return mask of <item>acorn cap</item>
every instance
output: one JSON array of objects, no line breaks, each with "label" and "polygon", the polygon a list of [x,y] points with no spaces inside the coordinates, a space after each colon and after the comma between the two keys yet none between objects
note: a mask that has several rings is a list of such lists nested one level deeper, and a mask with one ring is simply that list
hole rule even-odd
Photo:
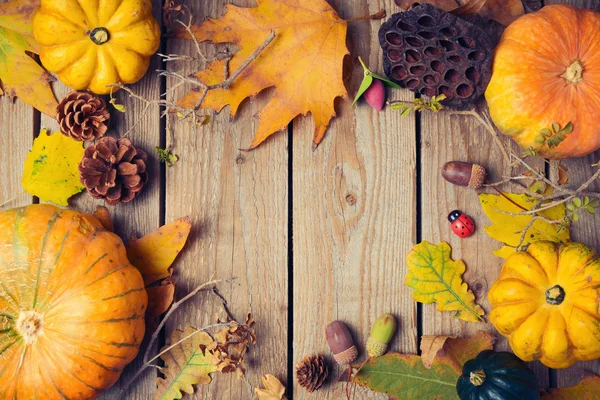
[{"label": "acorn cap", "polygon": [[367,341],[366,345],[366,349],[369,357],[377,357],[382,355],[386,353],[388,345],[385,343],[380,342],[372,337],[373,336],[370,336]]},{"label": "acorn cap", "polygon": [[345,324],[340,321],[334,321],[326,326],[326,339],[328,344],[332,351],[337,362],[341,364],[348,364],[355,360],[358,354],[358,351],[354,344],[351,333]]}]

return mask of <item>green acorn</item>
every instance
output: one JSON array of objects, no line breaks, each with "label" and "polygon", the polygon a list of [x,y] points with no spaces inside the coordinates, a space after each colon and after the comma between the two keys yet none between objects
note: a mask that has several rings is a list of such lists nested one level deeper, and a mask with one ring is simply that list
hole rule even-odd
[{"label": "green acorn", "polygon": [[377,357],[386,353],[388,345],[395,333],[396,329],[396,320],[393,315],[389,314],[383,314],[379,316],[373,325],[370,336],[367,341],[366,347],[369,357]]}]

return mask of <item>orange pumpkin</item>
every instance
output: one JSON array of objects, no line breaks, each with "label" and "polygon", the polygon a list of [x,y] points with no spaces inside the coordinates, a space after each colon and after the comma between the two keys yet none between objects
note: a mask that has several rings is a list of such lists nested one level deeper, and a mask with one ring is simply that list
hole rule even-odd
[{"label": "orange pumpkin", "polygon": [[141,275],[128,261],[123,243],[116,235],[105,230],[97,219],[89,215],[48,205],[33,205],[0,213],[0,399],[93,399],[116,382],[125,366],[136,356],[145,332],[144,316],[147,305],[147,296]]},{"label": "orange pumpkin", "polygon": [[[584,156],[600,148],[600,71],[600,13],[565,5],[551,5],[543,8],[539,11],[519,18],[506,29],[495,51],[492,76],[485,95],[493,121],[504,134],[513,138],[524,149],[530,148],[546,158],[559,159]],[[557,123],[561,128],[566,126],[572,121],[573,131],[564,135],[564,140],[557,145],[554,140],[546,141],[547,131],[541,136],[542,129],[551,129],[553,123]]]}]

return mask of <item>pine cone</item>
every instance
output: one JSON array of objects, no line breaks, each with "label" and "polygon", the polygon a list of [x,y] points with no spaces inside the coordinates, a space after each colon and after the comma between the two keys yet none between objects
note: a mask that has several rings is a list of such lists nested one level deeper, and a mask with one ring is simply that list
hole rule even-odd
[{"label": "pine cone", "polygon": [[77,140],[90,141],[103,137],[108,129],[108,122],[110,118],[109,112],[103,99],[87,92],[81,92],[73,91],[60,101],[57,107],[57,120],[60,126],[62,133]]},{"label": "pine cone", "polygon": [[305,356],[296,366],[296,377],[299,385],[305,388],[309,393],[319,389],[327,379],[328,375],[328,366],[322,356],[318,355],[314,355],[310,356]]},{"label": "pine cone", "polygon": [[104,137],[98,140],[94,145],[88,146],[85,150],[83,158],[79,166],[79,170],[81,174],[81,182],[93,198],[104,198],[107,204],[114,205],[120,202],[127,203],[134,199],[148,180],[148,176],[146,170],[147,154],[143,151],[134,147],[129,139],[123,138]]},{"label": "pine cone", "polygon": [[383,51],[384,71],[391,80],[415,92],[431,97],[443,94],[447,97],[441,103],[446,106],[458,108],[465,108],[483,94],[491,76],[491,67],[493,44],[488,34],[478,27],[467,21],[428,4],[414,6],[410,11],[395,14],[380,27],[379,40]]}]

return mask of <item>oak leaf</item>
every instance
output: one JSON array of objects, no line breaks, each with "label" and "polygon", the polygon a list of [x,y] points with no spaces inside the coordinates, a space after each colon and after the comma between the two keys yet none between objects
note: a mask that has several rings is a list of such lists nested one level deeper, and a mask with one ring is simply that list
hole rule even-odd
[{"label": "oak leaf", "polygon": [[260,400],[284,400],[287,398],[284,396],[285,388],[281,382],[274,376],[269,373],[261,378],[264,388],[255,388],[256,397]]},{"label": "oak leaf", "polygon": [[[346,42],[347,23],[339,17],[333,8],[325,0],[258,0],[256,8],[242,8],[227,3],[225,15],[218,19],[210,19],[191,29],[199,41],[211,41],[215,43],[234,43],[242,47],[230,60],[229,69],[232,73],[240,68],[274,31],[275,39],[241,73],[228,88],[219,88],[208,92],[200,107],[219,111],[229,104],[231,117],[235,116],[242,101],[270,87],[275,87],[273,96],[258,115],[260,120],[255,136],[250,147],[255,148],[272,134],[285,128],[296,116],[312,113],[315,122],[314,145],[320,143],[332,118],[336,115],[334,108],[334,98],[348,96],[342,78],[344,56],[348,53]],[[208,85],[214,85],[224,81],[224,60],[219,60],[210,63],[206,69],[195,74],[196,78]],[[178,106],[191,108],[196,106],[201,97],[201,91],[193,90],[180,100]],[[178,34],[185,37],[184,32]]]},{"label": "oak leaf", "polygon": [[451,351],[438,354],[433,361],[430,369],[426,368],[420,356],[394,353],[389,353],[380,357],[370,358],[358,371],[351,380],[374,391],[385,393],[393,399],[439,399],[447,400],[458,399],[456,388],[456,382],[462,371],[462,366],[468,359],[458,358],[454,355],[463,351],[469,354],[477,354],[484,350],[492,349],[493,342],[484,338],[481,332],[473,338],[456,339],[448,338],[445,346],[449,347]]},{"label": "oak leaf", "polygon": [[459,368],[467,361],[476,357],[481,348],[492,348],[496,340],[495,336],[486,332],[481,331],[471,338],[461,338],[438,335],[423,335],[420,346],[421,352],[421,358],[425,367],[429,369],[433,363],[438,354],[442,354]]},{"label": "oak leaf", "polygon": [[541,398],[543,400],[596,400],[600,398],[600,377],[593,375],[588,375],[581,380],[576,386],[564,388],[558,388],[546,389],[545,392]]},{"label": "oak leaf", "polygon": [[423,335],[421,341],[420,347],[421,353],[421,358],[424,366],[428,369],[430,369],[439,351],[443,348],[446,341],[450,338],[456,338],[452,337],[440,335]]},{"label": "oak leaf", "polygon": [[40,0],[15,0],[0,5],[0,47],[2,51],[0,58],[0,78],[4,90],[0,90],[0,94],[5,93],[12,97],[17,97],[26,103],[36,108],[47,115],[54,116],[56,111],[57,102],[49,84],[51,77],[28,53],[38,53],[38,46],[33,36],[32,25],[33,16],[39,7]]},{"label": "oak leaf", "polygon": [[171,344],[181,342],[161,356],[166,365],[161,370],[165,377],[156,379],[158,387],[153,400],[173,400],[182,398],[182,392],[193,395],[194,391],[193,385],[200,384],[206,385],[211,382],[210,374],[218,371],[217,365],[218,361],[217,357],[206,348],[214,346],[214,341],[208,333],[201,332],[185,339],[197,330],[188,326],[185,331],[175,330],[171,337]]},{"label": "oak leaf", "polygon": [[[537,202],[536,198],[523,194],[503,193],[502,196],[493,194],[480,194],[479,199],[484,212],[488,217],[493,225],[485,227],[485,232],[492,238],[505,244],[502,248],[493,252],[497,257],[506,258],[515,251],[515,247],[519,244],[523,232],[533,217],[532,215],[511,215],[532,209]],[[551,224],[543,220],[536,220],[525,234],[522,245],[541,240],[547,240],[557,242],[565,242],[570,240],[570,230],[567,222],[562,226]],[[550,220],[563,220],[566,216],[566,208],[563,203],[547,210],[541,211],[539,215]]]},{"label": "oak leaf", "polygon": [[144,279],[146,286],[159,280],[167,278],[171,276],[171,266],[185,244],[191,230],[191,221],[188,216],[167,224],[161,227],[157,230],[139,239],[131,239],[127,245],[127,254],[130,261],[141,273]]},{"label": "oak leaf", "polygon": [[78,167],[84,152],[82,143],[59,133],[51,134],[43,129],[33,143],[32,148],[26,157],[22,179],[21,183],[26,192],[43,200],[67,207],[69,197],[80,192],[85,188],[80,182],[80,173]]},{"label": "oak leaf", "polygon": [[427,304],[436,302],[438,311],[456,311],[455,317],[470,322],[483,321],[484,310],[475,303],[475,297],[461,278],[466,268],[464,263],[460,260],[452,261],[451,256],[451,247],[443,241],[436,246],[425,241],[414,246],[407,256],[408,273],[405,278],[405,284],[414,289],[413,297],[416,301]]}]

